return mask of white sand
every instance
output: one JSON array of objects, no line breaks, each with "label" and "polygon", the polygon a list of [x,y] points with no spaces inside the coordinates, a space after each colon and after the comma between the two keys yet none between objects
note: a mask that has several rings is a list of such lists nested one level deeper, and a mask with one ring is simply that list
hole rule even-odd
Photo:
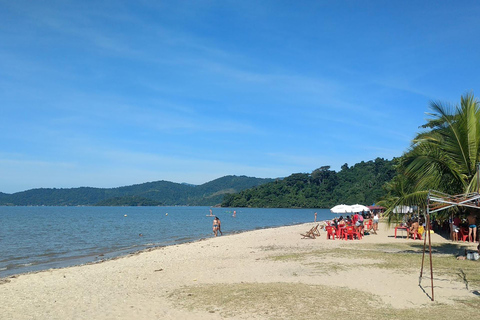
[{"label": "white sand", "polygon": [[[96,264],[45,271],[3,279],[7,283],[0,284],[0,319],[183,319],[221,319],[220,314],[186,310],[175,306],[168,296],[170,292],[183,286],[222,283],[299,283],[351,288],[378,295],[383,302],[395,308],[415,308],[431,302],[418,285],[420,266],[416,272],[406,274],[385,269],[380,269],[370,266],[374,261],[370,259],[350,259],[333,255],[326,257],[312,255],[301,263],[295,260],[275,261],[266,257],[284,252],[302,252],[313,249],[324,249],[333,250],[341,246],[357,248],[373,243],[401,243],[415,241],[406,239],[392,238],[393,230],[381,227],[378,235],[370,235],[359,241],[326,240],[325,231],[316,239],[301,239],[300,235],[315,224],[301,225],[261,230],[219,237],[191,243],[162,248]],[[474,294],[458,281],[442,281],[440,286],[435,286],[435,303],[453,303],[458,298],[471,298]],[[356,272],[339,270],[328,274],[315,271],[314,267],[309,267],[309,262],[337,263],[341,265],[356,265]],[[424,278],[422,282],[427,293],[431,291],[429,278]],[[434,243],[446,241],[435,233],[431,238]],[[429,276],[428,264],[424,272]],[[360,271],[363,275],[361,279],[357,276]]]}]

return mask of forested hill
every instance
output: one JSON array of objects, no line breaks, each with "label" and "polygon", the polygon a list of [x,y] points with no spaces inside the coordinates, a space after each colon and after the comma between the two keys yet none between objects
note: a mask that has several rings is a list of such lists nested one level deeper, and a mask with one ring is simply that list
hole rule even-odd
[{"label": "forested hill", "polygon": [[61,206],[96,205],[114,206],[119,205],[127,206],[148,205],[215,205],[221,203],[225,193],[232,193],[273,181],[273,179],[265,179],[242,176],[226,176],[200,185],[181,184],[165,181],[159,181],[115,188],[96,188],[86,187],[62,189],[48,188],[34,189],[11,194],[0,193],[0,205],[15,205],[19,206],[34,205]]},{"label": "forested hill", "polygon": [[337,204],[358,204],[371,205],[386,194],[382,186],[393,178],[396,172],[393,166],[393,160],[386,160],[378,158],[373,161],[362,162],[350,167],[345,163],[339,172],[332,171],[328,165],[315,170],[311,174],[305,173],[292,174],[289,177],[239,192],[239,193],[227,195],[222,203],[223,207],[277,207],[288,208],[292,207],[305,208],[330,208]]}]

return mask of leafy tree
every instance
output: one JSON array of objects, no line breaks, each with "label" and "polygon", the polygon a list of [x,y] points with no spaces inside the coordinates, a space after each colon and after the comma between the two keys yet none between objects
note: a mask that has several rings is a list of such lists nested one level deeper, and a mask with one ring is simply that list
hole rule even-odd
[{"label": "leafy tree", "polygon": [[431,117],[423,127],[424,131],[420,132],[413,141],[411,146],[399,161],[398,170],[398,176],[387,186],[389,193],[385,200],[389,205],[390,212],[394,206],[401,204],[425,204],[428,190],[432,189],[451,194],[478,192],[477,166],[480,161],[480,106],[478,100],[471,94],[466,94],[461,97],[460,104],[454,107],[437,102],[432,102],[430,106],[432,113],[428,113]]},{"label": "leafy tree", "polygon": [[381,185],[393,178],[395,172],[392,161],[378,158],[374,161],[362,162],[349,168],[348,165],[342,166],[342,170],[338,173],[330,169],[330,166],[323,166],[314,170],[311,174],[303,173],[295,173],[283,179],[245,190],[233,195],[227,195],[222,202],[222,206],[231,207],[279,207],[292,208],[296,207],[307,208],[327,208],[339,203],[356,203],[371,204],[386,194]]}]

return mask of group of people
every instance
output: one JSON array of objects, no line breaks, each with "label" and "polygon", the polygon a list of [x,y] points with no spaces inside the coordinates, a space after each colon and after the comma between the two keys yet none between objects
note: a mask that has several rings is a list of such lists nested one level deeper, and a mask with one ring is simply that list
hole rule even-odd
[{"label": "group of people", "polygon": [[[450,237],[452,241],[458,241],[460,232],[466,236],[468,232],[467,238],[469,242],[477,242],[477,223],[476,214],[470,213],[467,215],[462,217],[460,214],[456,214],[453,218],[448,219],[448,221],[445,220],[443,224],[440,222],[434,220],[431,225],[435,228],[442,228],[448,232],[448,227],[450,230]],[[422,234],[426,228],[425,218],[420,216],[413,216],[403,223],[407,228],[407,238],[411,237],[415,234]],[[443,226],[446,225],[446,230]]]},{"label": "group of people", "polygon": [[425,221],[423,217],[420,218],[415,216],[407,220],[406,224],[407,230],[407,239],[410,238],[415,238],[413,237],[419,234],[422,235],[425,229]]},{"label": "group of people", "polygon": [[372,220],[372,229],[376,232],[378,229],[379,217],[378,213],[362,212],[358,212],[350,216],[345,217],[341,216],[338,218],[333,219],[331,224],[336,228],[344,226],[354,226],[356,232],[358,232],[363,236],[365,231],[364,226],[364,220]]},{"label": "group of people", "polygon": [[451,239],[454,241],[458,241],[458,235],[460,232],[460,228],[464,227],[468,227],[468,242],[477,242],[477,224],[476,217],[473,213],[469,213],[463,221],[457,213],[454,218],[449,220],[450,224]]}]

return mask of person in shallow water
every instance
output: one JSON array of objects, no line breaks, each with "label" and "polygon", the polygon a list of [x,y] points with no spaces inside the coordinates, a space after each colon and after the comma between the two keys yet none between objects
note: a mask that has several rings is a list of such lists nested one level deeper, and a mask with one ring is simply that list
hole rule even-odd
[{"label": "person in shallow water", "polygon": [[218,231],[219,231],[222,236],[223,234],[223,232],[221,230],[221,222],[219,218],[217,216],[216,220],[217,218],[218,227]]},{"label": "person in shallow water", "polygon": [[216,237],[218,233],[218,219],[216,216],[213,221],[213,232]]},{"label": "person in shallow water", "polygon": [[216,237],[218,234],[219,231],[222,236],[223,234],[221,230],[221,222],[219,218],[217,217],[215,217],[213,221],[213,232]]}]

